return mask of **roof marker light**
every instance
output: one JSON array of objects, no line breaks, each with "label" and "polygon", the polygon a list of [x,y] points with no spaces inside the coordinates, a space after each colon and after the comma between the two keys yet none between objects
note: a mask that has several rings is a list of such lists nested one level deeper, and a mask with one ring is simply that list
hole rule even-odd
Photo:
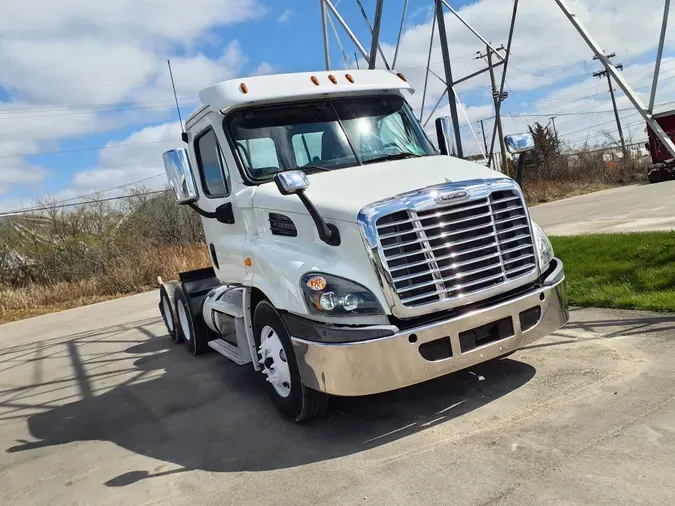
[{"label": "roof marker light", "polygon": [[402,80],[405,82],[407,82],[407,80],[403,74],[401,73],[397,73],[396,75]]},{"label": "roof marker light", "polygon": [[354,83],[354,80],[351,74],[347,73],[346,75],[345,73],[345,77],[350,83]]},{"label": "roof marker light", "polygon": [[311,76],[311,81],[317,86],[319,86],[319,81],[317,77],[315,76]]},{"label": "roof marker light", "polygon": [[330,81],[334,84],[337,84],[337,80],[334,75],[329,75],[328,77]]},{"label": "roof marker light", "polygon": [[242,82],[239,87],[241,92],[245,94],[249,93],[248,92],[248,89],[246,84]]}]

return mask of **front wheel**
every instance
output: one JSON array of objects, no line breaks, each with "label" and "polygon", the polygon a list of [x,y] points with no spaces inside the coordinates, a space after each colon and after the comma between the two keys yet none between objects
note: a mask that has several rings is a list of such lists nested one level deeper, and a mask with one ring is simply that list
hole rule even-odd
[{"label": "front wheel", "polygon": [[272,304],[267,301],[262,301],[257,306],[254,313],[253,324],[261,367],[269,385],[268,389],[273,402],[284,415],[293,421],[299,423],[308,421],[322,414],[328,408],[329,396],[324,393],[306,387],[302,381],[290,337],[280,316]]}]

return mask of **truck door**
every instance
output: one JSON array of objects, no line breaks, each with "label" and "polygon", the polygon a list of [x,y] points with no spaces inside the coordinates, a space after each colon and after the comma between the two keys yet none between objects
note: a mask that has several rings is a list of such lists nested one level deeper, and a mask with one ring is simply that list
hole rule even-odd
[{"label": "truck door", "polygon": [[243,246],[245,234],[244,220],[233,204],[232,199],[238,181],[236,177],[237,173],[231,153],[222,136],[217,133],[220,127],[213,112],[205,116],[191,130],[191,141],[190,146],[193,151],[195,164],[195,178],[198,182],[200,194],[197,204],[201,212],[205,239],[216,275],[223,282],[242,282],[245,276],[245,269],[243,255]]}]

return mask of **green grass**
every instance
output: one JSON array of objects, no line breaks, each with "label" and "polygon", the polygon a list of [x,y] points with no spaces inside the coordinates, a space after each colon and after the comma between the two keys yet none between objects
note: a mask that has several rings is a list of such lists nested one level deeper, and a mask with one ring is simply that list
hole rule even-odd
[{"label": "green grass", "polygon": [[569,288],[570,305],[661,311],[675,311],[675,232],[647,232],[626,234],[598,234],[568,237],[550,237],[557,256],[563,260]]}]

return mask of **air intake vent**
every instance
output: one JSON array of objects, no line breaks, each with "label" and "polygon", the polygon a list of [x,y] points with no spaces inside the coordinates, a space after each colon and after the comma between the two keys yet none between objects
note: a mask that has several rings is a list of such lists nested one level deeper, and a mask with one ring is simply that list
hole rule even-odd
[{"label": "air intake vent", "polygon": [[291,219],[287,216],[280,214],[274,213],[270,213],[269,216],[270,228],[273,235],[279,235],[283,236],[296,237],[298,234],[295,225]]}]

